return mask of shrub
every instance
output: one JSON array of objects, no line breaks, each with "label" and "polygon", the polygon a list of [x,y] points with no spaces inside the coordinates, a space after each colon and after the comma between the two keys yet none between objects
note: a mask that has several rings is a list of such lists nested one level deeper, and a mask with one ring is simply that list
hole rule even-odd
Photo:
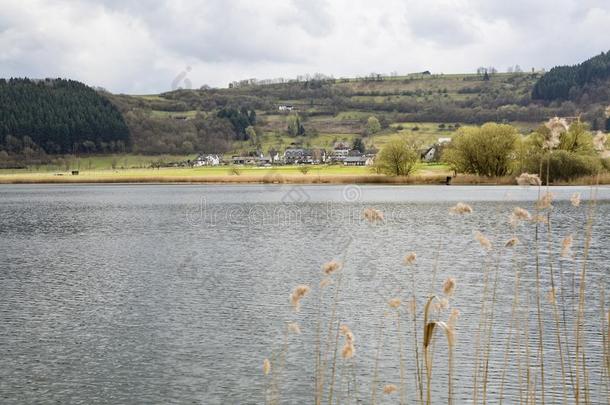
[{"label": "shrub", "polygon": [[518,134],[515,128],[509,125],[488,123],[480,127],[460,128],[450,144],[443,152],[442,160],[450,165],[455,170],[459,172],[494,177],[504,176],[510,173],[512,160],[518,140]]},{"label": "shrub", "polygon": [[419,160],[419,152],[415,146],[401,139],[395,139],[384,146],[377,158],[375,163],[375,167],[378,172],[394,176],[408,176],[415,168],[415,166]]},{"label": "shrub", "polygon": [[366,132],[369,136],[370,135],[377,133],[382,129],[379,121],[376,117],[372,116],[368,118],[366,126]]},{"label": "shrub", "polygon": [[541,174],[541,178],[546,181],[548,169],[548,176],[549,182],[560,180],[569,180],[584,176],[597,174],[602,168],[602,161],[599,157],[592,155],[584,155],[564,150],[555,150],[549,156],[541,153],[535,155],[531,155],[525,163],[525,171],[536,173],[542,168]]}]

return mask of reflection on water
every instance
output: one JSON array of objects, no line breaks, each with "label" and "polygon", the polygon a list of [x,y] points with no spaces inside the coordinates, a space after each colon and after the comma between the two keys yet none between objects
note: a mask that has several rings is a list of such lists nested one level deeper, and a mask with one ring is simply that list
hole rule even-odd
[{"label": "reflection on water", "polygon": [[[351,327],[356,337],[355,377],[362,403],[370,403],[370,387],[381,319],[386,319],[379,375],[380,383],[399,383],[398,347],[394,318],[383,318],[387,300],[398,295],[408,300],[414,270],[420,311],[431,288],[438,292],[443,279],[454,276],[458,286],[450,305],[462,311],[457,326],[454,383],[456,403],[472,400],[474,351],[485,268],[499,269],[489,370],[488,401],[497,403],[502,375],[506,339],[510,331],[516,269],[520,269],[521,303],[533,309],[517,314],[523,326],[529,324],[531,370],[537,374],[536,276],[532,258],[533,226],[523,224],[516,233],[523,243],[498,255],[486,253],[473,238],[475,230],[483,231],[497,247],[513,235],[507,217],[515,205],[532,210],[538,190],[515,187],[230,186],[3,186],[0,190],[0,403],[263,403],[266,380],[262,373],[262,360],[283,344],[281,328],[285,321],[299,321],[303,334],[291,337],[281,387],[284,403],[312,403],[316,316],[315,293],[304,299],[300,314],[291,313],[287,297],[294,284],[319,285],[321,264],[331,259],[345,260],[338,318]],[[600,188],[588,265],[584,330],[591,402],[607,403],[607,376],[602,374],[603,359],[600,292],[608,287],[610,188]],[[573,252],[583,252],[587,204],[575,209],[567,200],[577,190],[587,199],[589,188],[553,188],[557,200],[552,213],[552,247],[557,257],[563,235],[574,234]],[[543,318],[547,403],[554,403],[562,394],[559,356],[556,352],[555,321],[551,316]],[[568,309],[577,304],[582,255],[554,261],[555,281],[560,283]],[[434,402],[446,402],[446,351],[440,338],[434,349]],[[513,348],[507,363],[504,394],[507,404],[524,400],[519,381],[521,368]],[[412,330],[403,326],[408,398],[414,398]],[[372,226],[361,219],[362,208],[371,206],[385,212],[385,223]],[[470,202],[475,212],[465,217],[450,216],[447,209],[457,201]],[[549,291],[551,282],[546,253],[542,256],[541,291]],[[401,265],[404,254],[417,251],[417,265],[412,271]],[[347,369],[341,363],[337,369],[337,387],[347,379]],[[564,316],[569,329],[575,325],[571,310]],[[546,231],[541,229],[542,251],[546,252]],[[543,310],[550,315],[551,305],[542,300]],[[397,395],[379,401],[397,402]]]}]

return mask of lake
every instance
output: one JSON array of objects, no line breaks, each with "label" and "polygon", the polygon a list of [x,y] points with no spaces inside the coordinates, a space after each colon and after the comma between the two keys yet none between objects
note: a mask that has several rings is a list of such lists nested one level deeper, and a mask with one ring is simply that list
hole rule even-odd
[{"label": "lake", "polygon": [[[402,349],[407,370],[406,395],[412,401],[415,396],[414,363],[408,318],[397,324],[386,302],[393,297],[410,298],[413,270],[420,314],[428,292],[440,293],[442,281],[453,276],[458,286],[449,304],[461,312],[457,322],[453,380],[455,403],[469,402],[472,398],[475,337],[480,315],[486,268],[499,270],[489,365],[488,400],[496,404],[505,369],[504,399],[508,404],[524,400],[519,370],[526,364],[515,361],[515,347],[505,363],[505,343],[510,335],[516,268],[520,269],[520,298],[529,309],[516,314],[528,331],[530,369],[537,374],[536,272],[532,259],[534,224],[522,225],[514,232],[522,243],[497,255],[485,251],[474,238],[475,231],[481,231],[500,248],[514,234],[507,218],[516,205],[534,212],[538,188],[483,186],[108,185],[0,186],[0,403],[72,403],[76,404],[133,403],[263,404],[269,377],[262,373],[263,360],[284,347],[284,323],[299,322],[302,334],[289,336],[281,384],[282,404],[313,403],[317,294],[322,264],[334,258],[344,262],[337,316],[355,335],[356,356],[346,365],[338,358],[336,396],[348,381],[354,381],[361,403],[370,403],[371,382],[378,344],[383,343],[379,361],[378,382],[399,384],[399,353]],[[590,249],[588,255],[583,329],[590,402],[608,403],[608,376],[603,373],[601,306],[610,307],[609,299],[599,295],[608,288],[610,232],[610,187],[598,188]],[[553,238],[549,244],[557,257],[563,236],[573,233],[576,256],[553,260],[556,284],[561,274],[562,303],[571,310],[577,302],[590,187],[555,187],[552,215]],[[558,401],[563,392],[553,316],[543,318],[547,404]],[[435,336],[433,403],[447,402],[446,352],[441,334]],[[547,234],[541,229],[541,292],[550,291]],[[287,298],[296,284],[308,284],[314,291],[302,300],[300,313],[293,312]],[[371,206],[385,213],[383,223],[371,224],[362,219],[362,209]],[[474,213],[461,217],[447,211],[457,202],[470,203]],[[417,253],[416,267],[407,269],[400,263],[411,250]],[[379,403],[398,403],[398,396],[379,395]],[[568,199],[580,191],[583,203],[573,208]],[[573,310],[561,316],[570,329],[574,326]],[[551,305],[543,298],[543,311],[551,315]],[[322,311],[329,314],[331,307],[322,301]],[[405,340],[396,340],[398,324]],[[383,322],[384,338],[379,339],[379,325]]]}]

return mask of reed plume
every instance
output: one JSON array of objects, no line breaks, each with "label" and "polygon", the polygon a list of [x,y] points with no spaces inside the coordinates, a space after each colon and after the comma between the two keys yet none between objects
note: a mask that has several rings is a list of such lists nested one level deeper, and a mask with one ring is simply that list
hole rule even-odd
[{"label": "reed plume", "polygon": [[519,243],[519,239],[516,237],[512,237],[506,242],[505,247],[510,248],[514,247],[515,246]]},{"label": "reed plume", "polygon": [[459,202],[454,206],[450,208],[450,212],[460,215],[469,214],[473,212],[473,210],[471,206],[467,204]]},{"label": "reed plume", "polygon": [[528,211],[524,209],[519,207],[515,207],[509,218],[509,222],[511,226],[516,227],[520,222],[525,221],[529,221],[533,220],[531,215]]},{"label": "reed plume", "polygon": [[571,233],[564,238],[562,242],[561,257],[566,257],[570,256],[572,244],[573,244],[573,237]]},{"label": "reed plume", "polygon": [[444,281],[444,282],[442,286],[443,292],[446,296],[452,296],[454,292],[456,286],[456,282],[454,278],[450,277]]},{"label": "reed plume", "polygon": [[388,303],[389,306],[394,309],[398,309],[399,308],[401,304],[401,300],[398,298],[392,298],[394,299],[390,299]]},{"label": "reed plume", "polygon": [[417,257],[415,252],[411,252],[404,257],[403,262],[404,265],[411,265],[416,261],[416,257]]},{"label": "reed plume", "polygon": [[342,263],[335,260],[331,260],[330,262],[325,263],[322,267],[324,274],[329,275],[341,269],[342,267]]},{"label": "reed plume", "polygon": [[383,213],[380,211],[376,209],[372,208],[367,208],[363,211],[363,215],[366,220],[371,223],[375,223],[381,221],[383,221],[384,217]]},{"label": "reed plume", "polygon": [[553,195],[549,192],[547,192],[542,195],[538,201],[537,200],[536,207],[539,209],[545,209],[552,208]]},{"label": "reed plume", "polygon": [[268,375],[270,373],[271,369],[271,364],[268,358],[265,358],[263,362],[263,371],[264,375]]},{"label": "reed plume", "polygon": [[549,150],[555,149],[559,146],[561,134],[569,130],[569,126],[566,120],[562,118],[554,117],[549,120],[545,125],[549,130],[548,133],[544,134],[543,148]]},{"label": "reed plume", "polygon": [[580,205],[581,201],[581,197],[580,193],[576,192],[577,193],[573,193],[570,199],[572,206],[577,207]]},{"label": "reed plume", "polygon": [[540,177],[536,174],[530,174],[526,172],[519,175],[516,179],[518,185],[529,186],[529,185],[536,186],[540,186],[541,182]]},{"label": "reed plume", "polygon": [[475,231],[475,239],[479,242],[482,247],[488,250],[492,249],[492,245],[489,239],[479,231]]},{"label": "reed plume", "polygon": [[310,291],[310,287],[306,285],[297,285],[293,290],[290,296],[290,302],[293,307],[295,312],[298,312],[300,309],[300,303],[301,299],[305,297]]},{"label": "reed plume", "polygon": [[342,325],[340,328],[340,334],[344,336],[344,345],[341,352],[343,358],[348,359],[353,358],[355,350],[354,345],[354,337],[352,332],[347,325]]}]

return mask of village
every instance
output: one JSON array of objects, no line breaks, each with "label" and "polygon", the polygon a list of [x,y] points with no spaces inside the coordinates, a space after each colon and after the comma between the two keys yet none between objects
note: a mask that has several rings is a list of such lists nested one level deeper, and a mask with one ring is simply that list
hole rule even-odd
[{"label": "village", "polygon": [[[218,154],[212,154],[200,153],[194,160],[172,165],[187,165],[193,167],[229,165],[255,166],[266,167],[280,165],[326,165],[330,164],[348,166],[365,166],[372,167],[379,150],[374,148],[362,151],[354,147],[351,142],[343,141],[334,142],[333,148],[329,150],[317,147],[311,148],[304,148],[292,146],[282,152],[272,149],[266,154],[259,151],[250,153],[248,156],[234,155],[228,158]],[[421,162],[430,163],[439,161],[443,147],[452,141],[450,137],[442,137],[434,144],[420,149]]]}]

